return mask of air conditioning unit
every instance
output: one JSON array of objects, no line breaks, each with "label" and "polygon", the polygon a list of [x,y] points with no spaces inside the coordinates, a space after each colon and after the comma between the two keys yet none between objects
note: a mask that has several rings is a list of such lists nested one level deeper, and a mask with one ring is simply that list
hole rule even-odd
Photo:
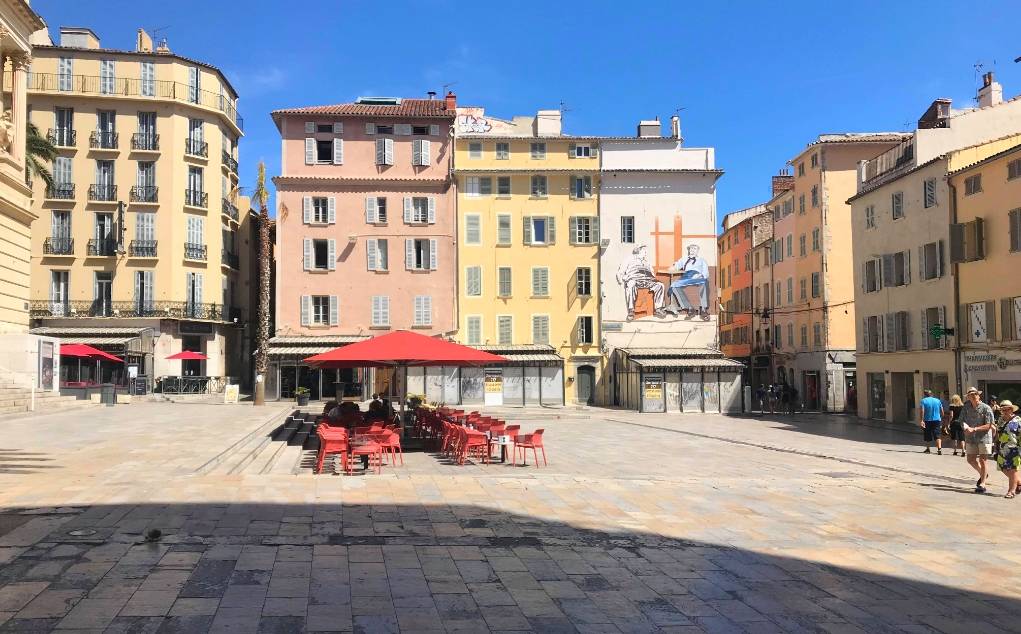
[{"label": "air conditioning unit", "polygon": [[600,247],[603,248],[607,248],[610,244],[610,239],[608,238],[602,238],[600,241]]}]

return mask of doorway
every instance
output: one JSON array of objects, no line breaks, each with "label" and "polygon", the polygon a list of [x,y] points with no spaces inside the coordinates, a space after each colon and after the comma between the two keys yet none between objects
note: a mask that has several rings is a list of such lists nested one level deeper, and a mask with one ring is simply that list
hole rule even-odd
[{"label": "doorway", "polygon": [[819,411],[820,407],[820,399],[819,401],[820,388],[819,373],[815,371],[807,371],[803,373],[803,404],[805,410],[812,411]]},{"label": "doorway", "polygon": [[576,371],[577,387],[576,385],[577,395],[577,402],[589,405],[593,404],[595,381],[595,367],[588,365],[578,366]]},{"label": "doorway", "polygon": [[[200,360],[182,360],[182,374],[185,376],[204,376],[202,365],[204,362]],[[202,339],[198,336],[188,335],[182,337],[182,350],[203,353],[202,346]]]},{"label": "doorway", "polygon": [[868,373],[869,405],[870,418],[878,420],[886,420],[886,400],[885,377],[883,373]]}]

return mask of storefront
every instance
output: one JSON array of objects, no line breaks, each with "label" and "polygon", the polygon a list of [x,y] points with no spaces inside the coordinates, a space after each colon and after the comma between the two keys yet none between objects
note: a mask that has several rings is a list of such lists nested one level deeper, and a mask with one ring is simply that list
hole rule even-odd
[{"label": "storefront", "polygon": [[964,388],[974,386],[983,391],[985,398],[995,395],[1001,400],[1007,399],[1015,403],[1021,402],[1021,350],[992,349],[984,351],[963,351],[962,358]]},{"label": "storefront", "polygon": [[360,401],[368,399],[374,391],[371,369],[358,368],[322,369],[309,367],[303,363],[305,358],[328,351],[343,345],[363,340],[369,337],[354,335],[313,337],[291,336],[272,338],[269,343],[269,359],[265,391],[267,400],[279,400],[294,399],[297,387],[309,388],[310,400],[331,400],[341,398]]},{"label": "storefront", "polygon": [[61,345],[74,344],[86,344],[124,360],[124,364],[103,361],[83,363],[77,358],[61,359],[59,370],[59,385],[111,383],[125,388],[137,382],[145,386],[145,391],[137,390],[141,393],[151,391],[153,386],[154,338],[157,334],[150,327],[60,327],[45,326],[32,329],[30,333],[59,339]]},{"label": "storefront", "polygon": [[745,365],[724,356],[716,350],[620,348],[614,351],[613,368],[618,402],[623,406],[640,412],[653,413],[679,412],[688,413],[740,413],[742,409],[742,375]]}]

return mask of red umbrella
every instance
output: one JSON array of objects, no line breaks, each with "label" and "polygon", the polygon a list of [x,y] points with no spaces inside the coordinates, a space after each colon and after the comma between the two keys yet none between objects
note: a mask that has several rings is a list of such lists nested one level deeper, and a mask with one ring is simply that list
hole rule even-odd
[{"label": "red umbrella", "polygon": [[207,356],[199,352],[189,351],[186,350],[166,357],[167,360],[207,360]]},{"label": "red umbrella", "polygon": [[123,363],[123,360],[106,352],[85,344],[61,344],[60,351],[61,356],[93,358],[102,359]]},{"label": "red umbrella", "polygon": [[409,331],[400,330],[334,349],[305,359],[304,362],[317,367],[336,368],[365,367],[417,366],[476,366],[508,362],[506,358],[466,346]]}]

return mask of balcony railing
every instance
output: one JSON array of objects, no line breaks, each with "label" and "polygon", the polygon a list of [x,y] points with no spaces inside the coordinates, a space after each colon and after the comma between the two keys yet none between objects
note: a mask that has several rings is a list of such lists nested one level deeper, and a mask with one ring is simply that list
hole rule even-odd
[{"label": "balcony railing", "polygon": [[46,188],[46,199],[63,200],[73,200],[75,197],[75,184],[71,183],[55,183],[55,184]]},{"label": "balcony railing", "polygon": [[[32,73],[28,76],[27,91],[87,95],[107,95],[137,97],[149,97],[155,99],[170,99],[182,102],[192,103],[219,111],[239,129],[243,131],[243,120],[238,114],[232,99],[217,92],[202,90],[194,90],[189,84],[164,80],[147,80],[128,78],[101,78],[97,76],[74,75],[51,73]],[[9,83],[9,79],[5,76],[5,81]]]},{"label": "balcony railing", "polygon": [[190,138],[186,138],[185,149],[185,154],[200,157],[208,157],[208,143]]},{"label": "balcony railing", "polygon": [[859,191],[877,186],[893,178],[903,171],[911,168],[915,165],[914,138],[910,137],[875,158],[866,161],[860,176]]},{"label": "balcony railing", "polygon": [[92,131],[90,135],[90,149],[117,149],[119,145],[119,134],[115,132],[101,131]]},{"label": "balcony railing", "polygon": [[87,246],[87,256],[112,256],[116,255],[117,242],[113,239],[107,238],[105,239],[89,239]]},{"label": "balcony railing", "polygon": [[185,189],[185,204],[189,206],[204,208],[206,208],[208,204],[208,194],[205,192],[189,189]]},{"label": "balcony railing", "polygon": [[112,202],[117,200],[117,185],[101,184],[93,184],[89,186],[88,200],[93,201],[99,201]]},{"label": "balcony railing", "polygon": [[73,238],[67,237],[49,237],[44,240],[43,249],[44,255],[73,255],[74,246],[74,242]]},{"label": "balcony railing", "polygon": [[239,323],[242,321],[239,309],[232,308],[227,312],[222,304],[169,301],[129,301],[84,300],[80,301],[34,301],[30,303],[30,317],[36,319],[55,317],[68,318],[87,318],[91,317],[197,319],[230,322],[237,318]]},{"label": "balcony railing", "polygon": [[158,186],[132,186],[130,190],[130,201],[140,203],[154,203],[158,202]]},{"label": "balcony railing", "polygon": [[47,140],[55,146],[60,147],[74,147],[76,144],[76,130],[68,128],[58,128],[54,129],[49,129],[47,133]]},{"label": "balcony railing", "polygon": [[157,240],[132,240],[129,244],[128,252],[130,257],[153,258],[157,257]]},{"label": "balcony railing", "polygon": [[232,157],[225,149],[222,153],[222,160],[223,164],[227,166],[230,171],[237,173],[238,171],[238,164],[237,160]]},{"label": "balcony railing", "polygon": [[185,259],[206,261],[207,257],[207,248],[205,244],[189,243],[184,243]]},{"label": "balcony railing", "polygon": [[222,214],[227,216],[234,221],[237,222],[239,221],[239,215],[238,208],[228,199],[224,198],[222,201]]},{"label": "balcony railing", "polygon": [[221,251],[221,260],[222,264],[227,266],[232,269],[239,270],[239,256],[236,254],[223,249]]},{"label": "balcony railing", "polygon": [[137,151],[159,151],[159,134],[144,134],[136,133],[132,135],[131,145],[131,149]]}]

